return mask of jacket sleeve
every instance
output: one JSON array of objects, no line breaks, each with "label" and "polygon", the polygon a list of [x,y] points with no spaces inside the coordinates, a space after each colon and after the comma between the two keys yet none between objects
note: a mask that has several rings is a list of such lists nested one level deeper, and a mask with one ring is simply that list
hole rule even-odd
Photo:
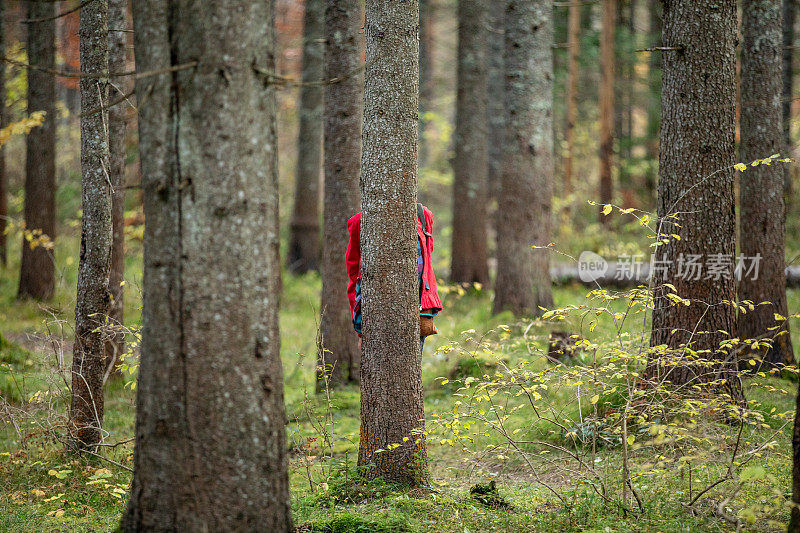
[{"label": "jacket sleeve", "polygon": [[356,285],[360,275],[360,215],[357,214],[348,221],[348,229],[350,235],[345,258],[348,277],[348,282],[347,291],[350,307],[351,317],[355,303],[355,295]]}]

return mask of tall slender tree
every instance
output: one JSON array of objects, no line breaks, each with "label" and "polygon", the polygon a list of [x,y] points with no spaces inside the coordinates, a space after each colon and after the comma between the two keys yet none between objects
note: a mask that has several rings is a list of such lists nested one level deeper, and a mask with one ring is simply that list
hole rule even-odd
[{"label": "tall slender tree", "polygon": [[507,0],[505,17],[505,102],[506,106],[503,168],[498,215],[497,275],[494,306],[495,312],[510,310],[517,314],[540,314],[540,307],[553,306],[548,251],[531,246],[547,247],[550,241],[551,223],[551,207],[554,168],[553,151],[553,66],[552,57],[553,35],[552,4],[549,0]]},{"label": "tall slender tree", "polygon": [[361,0],[327,0],[325,13],[326,21],[325,26],[327,46],[325,58],[326,78],[342,80],[328,85],[325,90],[324,131],[325,174],[324,197],[324,233],[323,244],[320,343],[318,347],[318,364],[328,375],[329,383],[358,382],[360,353],[353,328],[345,289],[348,283],[344,257],[349,237],[347,222],[360,208],[359,180],[361,172],[364,79],[362,69],[363,39],[361,35],[363,9]]},{"label": "tall slender tree", "polygon": [[[121,326],[124,322],[124,283],[125,249],[124,229],[126,148],[126,108],[123,102],[108,108],[108,135],[109,157],[108,173],[112,188],[112,215],[113,237],[109,286],[111,301],[108,315],[111,328],[105,344],[106,375],[122,375],[114,368],[124,349],[124,333]],[[108,0],[108,69],[113,73],[126,71],[127,62],[127,31],[128,25],[127,14],[128,6],[127,0]],[[129,83],[126,77],[119,77],[112,80],[112,88],[109,100],[116,100],[129,92]]]},{"label": "tall slender tree", "polygon": [[[615,71],[614,45],[616,20],[616,0],[602,0],[602,21],[600,41],[600,64],[601,76],[599,90],[600,147],[599,151],[600,165],[599,199],[602,204],[607,204],[611,202],[613,197],[613,179],[612,175],[614,148],[614,93]],[[601,209],[599,216],[600,223],[606,224],[610,218],[604,216]]]},{"label": "tall slender tree", "polygon": [[[8,176],[6,170],[5,148],[0,145],[0,265],[4,267],[7,265],[7,238],[6,234],[8,211]],[[7,124],[6,91],[5,81],[6,79],[6,69],[5,62],[0,62],[0,129],[4,128]],[[6,0],[0,0],[0,55],[6,57],[6,28],[5,24],[6,10]]]},{"label": "tall slender tree", "polygon": [[567,93],[565,138],[566,148],[564,159],[563,193],[568,196],[572,191],[574,150],[575,138],[575,127],[577,120],[577,98],[579,69],[581,0],[571,0],[569,9],[568,24],[569,70]]},{"label": "tall slender tree", "polygon": [[[55,119],[55,79],[51,74],[39,69],[28,69],[28,114],[38,111],[46,112],[43,124],[33,129],[26,138],[25,197],[24,211],[25,233],[23,241],[18,294],[20,298],[49,299],[53,296],[55,288],[55,266],[52,245],[56,232],[55,194],[56,186],[55,155],[56,124]],[[55,2],[28,2],[28,19],[39,21],[28,23],[28,59],[31,64],[44,69],[53,69],[55,65]]]},{"label": "tall slender tree", "polygon": [[145,204],[143,341],[137,394],[135,464],[129,504],[122,522],[123,531],[226,531],[234,525],[237,530],[293,532],[288,486],[283,387],[278,316],[280,283],[275,88],[275,38],[271,0],[141,0],[133,3],[135,51],[138,71],[176,70],[135,80],[137,94],[148,95],[147,105],[139,106],[139,125]]},{"label": "tall slender tree", "polygon": [[[676,349],[689,345],[695,350],[708,350],[706,357],[724,359],[725,355],[718,352],[719,344],[735,326],[735,313],[731,303],[735,296],[732,260],[735,240],[734,199],[734,115],[736,88],[735,70],[737,17],[735,0],[699,4],[693,0],[676,0],[664,4],[663,59],[662,111],[658,196],[659,236],[668,242],[656,248],[654,267],[654,305],[651,344]],[[654,357],[647,371],[652,378],[668,380],[674,384],[705,383],[727,375],[727,365],[721,361],[715,366],[694,365],[679,359],[674,366]],[[707,267],[701,276],[681,274],[680,264],[691,255],[699,256]],[[673,289],[690,304],[676,304],[667,295]],[[719,274],[709,273],[710,264],[720,265]]]},{"label": "tall slender tree", "polygon": [[[745,339],[764,337],[772,339],[771,348],[758,350],[765,361],[774,365],[794,364],[795,360],[787,319],[776,321],[775,315],[787,316],[785,261],[785,214],[783,192],[784,179],[783,168],[779,165],[760,165],[749,169],[740,175],[740,227],[746,229],[741,231],[740,252],[746,257],[760,257],[758,276],[744,275],[739,284],[739,299],[752,302],[757,308],[738,317],[738,337]],[[782,10],[780,3],[768,0],[744,0],[742,6],[743,33],[741,86],[742,100],[740,160],[745,163],[780,153],[784,146],[781,103],[783,76]]]},{"label": "tall slender tree", "polygon": [[419,298],[416,263],[416,163],[418,64],[418,1],[367,0],[366,5],[366,66],[364,140],[361,186],[362,197],[361,252],[363,323],[363,348],[361,396],[361,426],[358,464],[366,468],[367,476],[414,484],[425,482],[427,465],[425,439],[419,339]]},{"label": "tall slender tree", "polygon": [[458,0],[458,54],[453,201],[453,224],[451,270],[451,281],[470,283],[475,282],[486,283],[489,279],[487,241],[487,180],[488,176],[487,107],[487,3],[481,0]]},{"label": "tall slender tree", "polygon": [[[794,51],[796,11],[796,0],[782,0],[783,10],[782,14],[783,68],[783,95],[782,115],[784,142],[787,157],[792,146],[791,128],[792,120],[792,104],[794,100],[793,88],[794,84]],[[791,205],[793,192],[792,182],[793,168],[787,164],[784,168],[784,198],[787,206]]]},{"label": "tall slender tree", "polygon": [[[505,112],[504,37],[505,28],[504,24],[505,2],[501,0],[489,2],[488,24],[487,93],[487,109],[488,139],[502,139],[504,135]],[[496,142],[488,142],[488,184],[487,189],[490,202],[498,197],[501,182],[503,150],[502,143]]]},{"label": "tall slender tree", "polygon": [[419,109],[420,114],[419,151],[419,167],[427,165],[429,156],[428,143],[425,135],[426,125],[423,115],[427,112],[432,111],[435,84],[434,75],[434,18],[436,10],[435,0],[419,0],[420,21],[419,32],[419,56],[420,74]]},{"label": "tall slender tree", "polygon": [[72,390],[69,427],[72,445],[77,448],[90,448],[100,442],[104,408],[103,383],[106,367],[103,327],[110,308],[109,282],[112,247],[112,186],[107,175],[109,160],[108,136],[105,127],[105,112],[95,112],[107,103],[107,81],[94,77],[108,71],[108,3],[104,0],[97,0],[84,6],[80,13],[80,56],[81,72],[89,75],[80,79],[81,103],[81,153],[82,215],[81,250],[79,262],[72,371]]},{"label": "tall slender tree", "polygon": [[320,83],[324,73],[324,59],[325,51],[324,32],[325,0],[306,0],[304,18],[302,72],[303,85],[300,90],[299,119],[299,130],[297,143],[298,157],[293,211],[290,229],[287,265],[289,270],[299,274],[318,269],[320,254],[320,238],[319,215],[322,169],[323,106],[324,87]]}]

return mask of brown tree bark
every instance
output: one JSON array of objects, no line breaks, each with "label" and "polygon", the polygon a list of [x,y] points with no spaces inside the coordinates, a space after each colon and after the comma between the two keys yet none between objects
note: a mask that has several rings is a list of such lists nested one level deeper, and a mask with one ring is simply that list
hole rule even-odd
[{"label": "brown tree bark", "polygon": [[[488,23],[487,94],[487,109],[488,139],[502,139],[504,135],[505,111],[504,30],[505,1],[498,0],[489,3]],[[488,142],[488,203],[498,198],[501,185],[503,150],[502,142]]]},{"label": "brown tree bark", "polygon": [[366,4],[366,66],[364,140],[361,187],[362,198],[361,249],[363,324],[363,347],[361,395],[361,425],[358,465],[366,468],[367,478],[382,477],[388,480],[416,485],[427,482],[427,460],[424,433],[424,417],[419,338],[419,298],[416,259],[416,122],[418,85],[417,1],[368,0]]},{"label": "brown tree bark", "polygon": [[[55,79],[52,74],[28,68],[28,115],[38,110],[46,113],[43,124],[33,129],[26,138],[26,164],[24,213],[26,237],[33,234],[45,236],[51,243],[55,238],[56,230],[55,193],[56,189],[55,146],[56,125],[55,116]],[[55,288],[55,267],[52,247],[40,245],[33,247],[25,236],[23,240],[18,297],[46,300],[53,296]],[[55,20],[45,20],[28,24],[28,59],[31,64],[48,69],[55,68]],[[55,15],[55,2],[28,2],[28,19],[48,19]]]},{"label": "brown tree bark", "polygon": [[[110,108],[108,112],[109,177],[112,188],[112,215],[113,237],[109,286],[111,301],[108,315],[110,328],[105,344],[106,376],[122,376],[115,366],[124,350],[124,333],[122,327],[124,323],[124,283],[125,249],[124,230],[126,147],[126,103],[120,103]],[[122,72],[127,70],[127,33],[121,30],[128,28],[127,0],[108,0],[108,63],[110,72]],[[111,100],[115,100],[130,91],[128,78],[120,77],[112,80],[113,87],[110,91]]]},{"label": "brown tree bark", "polygon": [[[7,267],[7,237],[6,232],[8,216],[8,176],[6,170],[5,148],[0,145],[0,263],[3,267]],[[6,102],[6,88],[5,84],[6,74],[5,62],[0,62],[0,130],[8,124]],[[6,53],[6,29],[5,25],[6,9],[6,0],[0,0],[0,55],[5,57]]]},{"label": "brown tree bark", "polygon": [[[796,0],[783,0],[782,7],[782,31],[783,51],[782,55],[783,71],[782,77],[783,87],[783,97],[782,113],[784,144],[784,150],[786,157],[790,157],[793,144],[791,135],[792,113],[792,105],[794,101],[793,87],[794,83],[794,48],[795,34],[794,27],[796,19]],[[787,207],[792,205],[793,195],[793,185],[792,180],[795,170],[792,165],[785,165],[783,170],[784,174],[784,200]]]},{"label": "brown tree bark", "polygon": [[[792,365],[795,361],[787,320],[775,321],[776,312],[784,317],[788,316],[785,267],[785,214],[783,192],[784,170],[780,164],[752,166],[740,175],[740,203],[740,252],[746,257],[761,256],[757,280],[751,275],[744,275],[739,285],[739,300],[751,301],[757,308],[738,316],[738,336],[743,339],[772,338],[772,348],[759,350],[757,354],[771,365]],[[782,9],[780,3],[773,0],[743,0],[743,27],[741,91],[742,99],[740,161],[746,163],[780,153],[784,145],[781,102],[783,77]],[[771,305],[757,305],[767,301]]]},{"label": "brown tree bark", "polygon": [[234,525],[238,531],[293,531],[288,487],[283,386],[278,319],[280,283],[275,89],[269,74],[275,72],[275,40],[271,0],[235,0],[199,2],[191,0],[141,0],[133,3],[137,70],[144,72],[197,61],[196,67],[136,80],[137,95],[148,95],[147,105],[139,106],[139,126],[145,202],[143,342],[137,395],[135,464],[130,499],[121,527],[125,531],[227,531]]},{"label": "brown tree bark", "polygon": [[320,234],[319,215],[322,169],[323,103],[324,87],[318,83],[324,76],[324,57],[325,51],[324,32],[325,0],[305,0],[305,8],[303,38],[302,78],[305,83],[300,90],[298,146],[298,155],[293,212],[290,227],[287,267],[293,273],[300,274],[318,270],[320,255]]},{"label": "brown tree bark", "polygon": [[498,213],[497,275],[495,291],[494,312],[510,310],[516,314],[541,314],[540,308],[553,306],[550,275],[549,250],[533,249],[533,245],[547,247],[551,238],[551,206],[554,170],[553,147],[553,60],[552,56],[553,34],[552,3],[547,0],[508,0],[506,4],[505,31],[506,105],[503,170]]},{"label": "brown tree bark", "polygon": [[572,190],[575,127],[577,119],[577,96],[579,69],[580,37],[581,0],[571,0],[569,11],[568,26],[569,70],[568,87],[567,85],[566,125],[565,132],[566,150],[564,158],[564,165],[563,192],[565,196],[571,194]]},{"label": "brown tree bark", "polygon": [[[80,119],[81,140],[82,227],[75,318],[75,336],[72,367],[72,390],[69,426],[71,446],[77,449],[91,448],[100,442],[104,407],[103,386],[106,367],[104,329],[111,302],[109,283],[112,247],[112,186],[106,173],[109,167],[108,137],[105,127],[106,113],[86,113],[107,104],[108,87],[106,81],[84,76],[80,81],[82,115]],[[80,55],[81,73],[96,74],[108,72],[108,3],[104,0],[97,0],[84,6],[80,13]]]},{"label": "brown tree bark", "polygon": [[[616,0],[602,0],[602,21],[600,41],[600,61],[601,77],[599,91],[600,146],[599,153],[600,165],[599,198],[601,205],[611,203],[613,196],[613,184],[612,177],[614,146],[614,95],[615,67],[614,40],[616,20]],[[599,221],[605,225],[610,221],[609,217],[599,212]]]},{"label": "brown tree bark", "polygon": [[[734,131],[736,34],[736,1],[731,0],[699,5],[693,0],[676,0],[665,3],[663,45],[681,49],[664,52],[663,63],[661,150],[659,170],[658,221],[659,234],[669,242],[657,247],[655,259],[657,268],[654,274],[654,307],[651,338],[652,346],[664,345],[676,351],[689,344],[693,350],[710,350],[702,357],[723,360],[726,356],[717,352],[720,341],[728,337],[735,326],[735,312],[730,302],[736,297],[732,266],[735,238],[733,165],[735,161]],[[651,378],[666,380],[678,385],[708,382],[720,377],[727,378],[733,365],[723,362],[707,368],[680,358],[675,366],[665,365],[663,360],[652,358],[647,372]],[[724,276],[707,278],[707,269],[697,281],[693,276],[680,275],[678,269],[679,259],[698,254],[706,265],[716,254],[732,263]],[[675,286],[678,296],[690,300],[690,305],[672,302],[665,294],[671,291],[664,284]],[[680,240],[673,238],[670,234],[679,234]]]},{"label": "brown tree bark", "polygon": [[[324,212],[320,338],[318,349],[318,366],[326,370],[329,385],[360,381],[360,353],[350,314],[346,291],[348,280],[344,257],[349,238],[347,220],[358,212],[360,203],[359,180],[361,173],[363,106],[363,38],[361,34],[363,9],[361,0],[328,0],[326,6],[326,78],[344,77],[343,81],[325,87],[324,129],[325,163]],[[324,380],[318,380],[318,387],[324,386]]]},{"label": "brown tree bark", "polygon": [[489,279],[487,241],[487,181],[488,177],[487,102],[487,3],[481,0],[458,0],[458,58],[453,197],[453,224],[451,270],[450,279],[455,282],[470,283],[487,283]]},{"label": "brown tree bark", "polygon": [[419,107],[420,118],[419,129],[419,166],[422,167],[428,164],[429,155],[428,144],[425,134],[426,124],[423,118],[425,113],[433,110],[433,104],[435,84],[434,75],[434,18],[436,9],[435,0],[419,0],[420,21],[419,30],[419,54],[420,76]]}]

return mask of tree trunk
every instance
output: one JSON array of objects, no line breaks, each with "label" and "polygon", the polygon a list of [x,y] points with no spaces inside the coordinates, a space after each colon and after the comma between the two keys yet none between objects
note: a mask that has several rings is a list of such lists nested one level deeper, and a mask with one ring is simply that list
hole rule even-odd
[{"label": "tree trunk", "polygon": [[[742,339],[773,338],[771,349],[759,350],[758,355],[771,365],[790,365],[795,362],[787,320],[775,321],[775,313],[788,317],[786,294],[784,206],[783,189],[784,168],[780,164],[752,166],[740,175],[740,227],[748,229],[741,232],[740,249],[745,257],[761,256],[758,276],[743,275],[739,287],[739,300],[749,300],[756,308],[738,316],[738,336]],[[746,163],[780,153],[784,145],[782,121],[782,11],[780,3],[773,0],[743,0],[742,76],[741,81],[742,103],[740,161]],[[758,305],[768,301],[772,305]]]},{"label": "tree trunk", "polygon": [[[615,74],[614,39],[616,20],[616,0],[602,0],[602,23],[600,41],[600,61],[601,77],[599,91],[600,151],[599,149],[600,167],[599,200],[601,204],[611,203],[613,196],[613,184],[612,177],[614,142],[613,134],[615,113],[614,112],[614,90]],[[602,214],[602,205],[598,220],[605,225],[609,222],[610,218]]]},{"label": "tree trunk", "polygon": [[569,76],[567,90],[567,116],[565,136],[566,148],[564,163],[563,194],[567,196],[572,193],[573,164],[575,137],[575,127],[577,119],[577,98],[579,67],[580,43],[580,21],[582,0],[571,0],[569,11],[568,30],[569,64]]},{"label": "tree trunk", "polygon": [[[103,382],[106,368],[105,355],[105,324],[111,301],[109,283],[112,243],[112,186],[106,174],[109,167],[108,137],[105,128],[106,112],[86,113],[107,105],[107,81],[84,76],[80,81],[82,115],[80,119],[81,138],[82,228],[75,317],[75,336],[72,367],[72,391],[69,428],[71,444],[76,449],[91,448],[101,441],[101,429],[103,418]],[[80,55],[81,73],[96,74],[108,72],[108,3],[103,0],[98,0],[84,6],[80,13]]]},{"label": "tree trunk", "polygon": [[[489,3],[488,59],[487,104],[489,139],[502,139],[504,135],[505,110],[504,33],[505,0],[497,0]],[[503,149],[501,142],[488,142],[488,203],[498,198],[501,185]]]},{"label": "tree trunk", "polygon": [[540,314],[540,307],[551,307],[553,303],[550,278],[549,251],[545,249],[532,249],[532,245],[547,247],[551,238],[551,205],[554,169],[553,148],[553,32],[552,3],[548,0],[508,0],[506,4],[505,29],[506,106],[503,171],[498,213],[497,276],[495,291],[494,312],[510,310],[517,314]]},{"label": "tree trunk", "polygon": [[234,0],[198,3],[192,0],[144,0],[133,2],[137,69],[142,72],[196,63],[194,67],[136,80],[137,94],[148,95],[147,104],[139,107],[139,128],[145,202],[143,338],[137,397],[135,463],[130,500],[122,524],[123,531],[225,531],[235,524],[238,531],[292,531],[288,485],[283,386],[278,319],[280,281],[275,88],[270,82],[276,69],[272,2],[268,0]]},{"label": "tree trunk", "polygon": [[[122,327],[124,323],[124,272],[125,250],[124,230],[126,147],[126,115],[127,103],[119,103],[108,110],[109,177],[112,187],[112,216],[113,238],[109,287],[111,294],[111,301],[109,315],[110,330],[105,344],[106,370],[107,375],[121,376],[121,372],[116,369],[116,365],[124,349],[125,336]],[[121,30],[128,28],[126,0],[108,0],[108,63],[110,72],[122,72],[127,70],[127,33]],[[114,89],[110,91],[112,101],[129,92],[129,84],[125,76],[113,80]]]},{"label": "tree trunk", "polygon": [[[792,141],[791,133],[792,115],[792,105],[794,101],[793,87],[794,63],[794,28],[796,17],[796,0],[783,0],[782,27],[783,53],[783,73],[782,77],[783,85],[783,97],[782,113],[785,157],[791,157]],[[793,188],[792,180],[794,169],[792,165],[785,165],[783,169],[784,177],[784,197],[787,208],[792,205]]]},{"label": "tree trunk", "polygon": [[[25,224],[25,235],[23,239],[18,297],[45,300],[52,298],[55,288],[55,267],[52,243],[55,238],[55,195],[56,185],[55,152],[56,119],[55,106],[55,79],[52,74],[28,68],[28,115],[38,110],[46,113],[43,124],[31,130],[26,139],[26,165],[24,214]],[[55,20],[45,20],[41,22],[28,24],[28,56],[30,64],[49,69],[55,68]],[[29,2],[27,18],[32,19],[47,19],[55,16],[55,2]]]},{"label": "tree trunk", "polygon": [[419,98],[419,111],[420,115],[419,128],[419,167],[427,166],[429,157],[428,142],[425,134],[426,128],[426,123],[423,117],[425,113],[433,110],[433,104],[435,84],[434,75],[434,28],[435,0],[419,0],[420,19],[419,34],[420,93]]},{"label": "tree trunk", "polygon": [[318,270],[320,251],[319,207],[322,169],[323,102],[324,88],[319,83],[324,74],[324,56],[325,52],[324,33],[325,0],[305,0],[302,79],[306,83],[300,90],[297,176],[287,258],[287,267],[292,273],[300,274]]},{"label": "tree trunk", "polygon": [[458,59],[453,198],[453,219],[451,281],[466,283],[487,283],[489,279],[487,243],[487,186],[488,170],[487,115],[486,107],[487,95],[487,6],[483,0],[458,0]]},{"label": "tree trunk", "polygon": [[424,417],[419,338],[419,296],[416,260],[416,120],[418,84],[417,1],[368,0],[366,4],[366,66],[364,141],[361,188],[362,198],[361,249],[363,324],[363,348],[361,398],[361,425],[358,465],[366,468],[367,478],[382,477],[388,480],[418,485],[427,482],[427,459],[424,432]]},{"label": "tree trunk", "polygon": [[[325,13],[327,50],[325,56],[326,78],[344,77],[342,82],[325,86],[325,123],[324,141],[325,147],[324,213],[320,337],[318,349],[318,365],[325,370],[330,384],[360,381],[360,353],[350,314],[346,290],[348,279],[344,258],[349,238],[347,220],[360,210],[359,180],[361,171],[364,76],[362,72],[363,39],[361,35],[363,9],[361,0],[328,0]],[[324,386],[324,380],[318,380],[318,387]]]},{"label": "tree trunk", "polygon": [[[664,52],[658,208],[659,237],[669,240],[656,248],[655,266],[663,265],[654,272],[654,306],[651,340],[653,346],[663,345],[676,350],[688,345],[694,350],[710,350],[705,358],[723,359],[725,355],[716,352],[721,341],[729,336],[735,326],[735,312],[730,303],[736,295],[732,264],[735,239],[734,185],[733,165],[735,161],[734,129],[736,34],[736,1],[728,0],[700,6],[693,0],[676,0],[664,4],[664,46],[682,49]],[[726,372],[733,366],[722,362],[710,368],[691,364],[679,357],[676,367],[654,358],[650,362],[648,373],[650,377],[666,380],[678,385],[710,381],[719,376],[730,377]],[[706,265],[717,256],[720,264],[728,268],[717,278],[706,279],[706,270],[698,280],[678,272],[679,260],[685,259],[691,254],[697,254]],[[665,284],[672,284],[679,296],[690,301],[690,306],[672,302],[666,295],[669,291]],[[680,240],[669,236],[678,233]]]},{"label": "tree trunk", "polygon": [[[7,240],[6,231],[8,215],[8,176],[6,170],[5,148],[0,145],[0,263],[3,267],[7,267]],[[6,76],[6,69],[5,62],[0,61],[0,130],[8,124],[6,102],[6,88],[5,84]],[[5,25],[6,9],[6,0],[0,0],[0,56],[6,57],[6,29]]]},{"label": "tree trunk", "polygon": [[[657,164],[659,157],[659,136],[661,121],[661,86],[662,52],[650,52],[649,65],[649,85],[647,113],[647,150],[650,161],[646,176],[645,186],[652,199],[655,197],[658,172]],[[650,0],[648,7],[650,16],[650,41],[649,46],[654,47],[660,46],[662,41],[662,0]]]}]

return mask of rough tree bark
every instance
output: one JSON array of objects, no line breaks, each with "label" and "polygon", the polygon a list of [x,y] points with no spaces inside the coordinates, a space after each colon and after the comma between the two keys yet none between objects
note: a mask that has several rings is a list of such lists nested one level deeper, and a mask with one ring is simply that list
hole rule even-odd
[{"label": "rough tree bark", "polygon": [[[504,35],[504,24],[505,2],[501,0],[489,2],[488,24],[487,93],[487,109],[488,139],[502,139],[504,135],[505,110]],[[490,203],[492,199],[497,199],[501,185],[503,149],[502,142],[488,142],[488,179],[487,192]]]},{"label": "rough tree bark", "polygon": [[361,187],[362,199],[361,248],[362,253],[363,349],[361,399],[361,427],[358,465],[366,467],[366,475],[411,484],[427,482],[427,460],[424,434],[424,418],[419,339],[419,298],[416,261],[416,145],[418,73],[418,1],[368,0],[366,4],[366,66],[364,141]]},{"label": "rough tree bark", "polygon": [[[757,308],[738,317],[738,336],[743,339],[766,338],[773,339],[771,348],[758,350],[758,355],[771,365],[789,365],[795,362],[787,320],[775,321],[775,313],[788,317],[786,293],[785,256],[785,216],[783,192],[784,167],[778,164],[750,167],[740,175],[740,227],[745,228],[740,235],[740,250],[745,257],[761,256],[757,280],[751,275],[744,275],[739,285],[739,300],[750,300]],[[780,153],[784,145],[782,121],[782,11],[780,3],[773,0],[744,0],[742,6],[743,28],[741,88],[742,98],[740,161],[746,163]],[[772,305],[757,305],[768,301]]]},{"label": "rough tree bark", "polygon": [[[783,0],[782,10],[783,72],[782,76],[783,84],[783,97],[782,114],[785,156],[791,157],[792,140],[791,135],[792,106],[794,99],[793,89],[794,83],[794,48],[795,34],[794,27],[796,19],[796,0]],[[793,193],[792,180],[794,168],[786,164],[783,169],[784,175],[784,198],[786,206],[791,206]]]},{"label": "rough tree bark", "polygon": [[434,77],[434,28],[435,0],[419,0],[420,21],[419,36],[419,54],[420,76],[419,105],[420,120],[419,127],[419,167],[428,165],[429,153],[427,140],[425,134],[426,124],[422,117],[425,112],[432,111],[435,84]]},{"label": "rough tree bark", "polygon": [[[38,110],[46,113],[43,124],[33,129],[26,138],[26,164],[24,213],[26,237],[39,232],[52,242],[55,238],[55,193],[56,187],[55,148],[56,123],[55,118],[55,79],[51,74],[29,68],[28,73],[28,115]],[[55,288],[55,267],[52,247],[39,245],[33,247],[25,236],[23,240],[18,297],[46,300],[53,296]],[[55,68],[55,20],[45,20],[41,22],[28,24],[28,61],[33,65],[51,69]],[[52,2],[28,2],[28,19],[48,19],[55,15],[56,4]]]},{"label": "rough tree bark", "polygon": [[458,55],[453,198],[453,224],[451,270],[450,277],[453,282],[474,283],[485,283],[489,281],[487,238],[487,187],[488,169],[487,116],[487,4],[481,0],[458,0]]},{"label": "rough tree bark", "polygon": [[[104,325],[110,308],[111,296],[109,288],[112,242],[112,187],[108,177],[109,151],[104,112],[86,113],[107,104],[108,87],[106,81],[84,76],[80,81],[82,115],[80,120],[81,138],[82,227],[75,318],[75,336],[72,367],[72,390],[69,426],[71,444],[75,449],[91,448],[100,441],[104,407],[103,384],[106,369]],[[97,0],[84,6],[80,13],[80,55],[81,73],[96,74],[108,72],[108,3],[104,0]]]},{"label": "rough tree bark", "polygon": [[565,196],[572,193],[572,184],[575,128],[577,117],[577,96],[579,69],[580,41],[580,34],[581,0],[571,0],[569,11],[568,26],[569,70],[567,93],[566,127],[565,132],[566,149],[564,159],[564,165],[563,192]]},{"label": "rough tree bark", "polygon": [[616,20],[616,0],[602,0],[602,21],[600,41],[600,62],[601,76],[599,90],[599,109],[600,137],[599,160],[600,164],[599,199],[601,206],[599,221],[605,225],[609,222],[610,218],[602,214],[602,205],[610,203],[613,197],[613,184],[612,177],[614,146],[614,91],[615,73],[614,40]]},{"label": "rough tree bark", "polygon": [[[363,39],[361,35],[363,9],[361,0],[328,0],[326,7],[326,77],[330,79],[343,77],[342,82],[326,85],[324,119],[324,148],[325,157],[323,250],[321,275],[322,279],[320,338],[318,349],[318,365],[327,371],[329,383],[358,382],[360,377],[360,353],[350,314],[346,289],[348,281],[344,258],[349,238],[347,220],[358,212],[360,203],[359,180],[361,172],[361,149],[363,113]],[[324,385],[324,380],[318,380],[318,386]]]},{"label": "rough tree bark", "polygon": [[[7,239],[6,232],[8,212],[8,178],[6,170],[5,148],[0,145],[0,263],[4,268],[7,264]],[[5,62],[0,62],[0,129],[4,128],[7,124],[6,93],[5,81],[6,77],[6,71]],[[0,0],[0,55],[5,57],[6,53],[6,29],[5,25],[6,9],[6,0]]]},{"label": "rough tree bark", "polygon": [[554,169],[553,148],[553,62],[552,57],[553,35],[552,4],[549,0],[507,0],[505,16],[505,89],[506,105],[503,170],[498,213],[497,275],[495,291],[494,312],[510,310],[517,314],[540,314],[540,307],[550,307],[553,303],[548,249],[532,249],[533,245],[547,247],[551,236],[551,205]]},{"label": "rough tree bark", "polygon": [[[110,108],[108,112],[109,177],[112,187],[112,214],[113,238],[109,287],[111,294],[111,302],[108,315],[110,327],[105,345],[106,374],[118,376],[122,374],[114,368],[124,350],[124,334],[122,327],[124,320],[124,271],[125,251],[124,228],[125,190],[126,130],[126,103],[120,103]],[[121,30],[128,28],[126,0],[108,0],[108,66],[110,72],[124,72],[127,66],[127,33]],[[129,82],[124,76],[113,80],[109,100],[114,100],[129,92]]]},{"label": "rough tree bark", "polygon": [[288,486],[283,387],[278,319],[280,281],[275,87],[269,82],[276,69],[272,2],[268,0],[140,0],[133,3],[137,70],[146,71],[190,64],[197,66],[135,80],[137,95],[148,95],[147,105],[138,109],[145,203],[143,340],[137,399],[135,463],[130,500],[121,526],[124,531],[226,531],[235,523],[237,531],[292,531]]},{"label": "rough tree bark", "polygon": [[303,36],[302,79],[306,84],[300,88],[299,125],[297,145],[298,155],[293,212],[290,227],[287,267],[290,271],[299,274],[318,270],[320,254],[320,238],[319,213],[322,166],[323,104],[324,87],[318,83],[324,76],[324,57],[325,51],[324,32],[325,0],[306,0]]},{"label": "rough tree bark", "polygon": [[[656,249],[655,264],[668,267],[657,268],[654,277],[655,296],[651,338],[652,346],[664,345],[673,350],[689,344],[695,350],[711,350],[703,357],[724,358],[717,351],[720,342],[735,328],[735,310],[723,301],[734,301],[735,289],[732,266],[718,278],[707,278],[707,268],[699,279],[678,273],[679,259],[698,254],[705,265],[715,257],[732,262],[735,242],[734,184],[733,165],[735,161],[734,133],[736,33],[736,1],[728,0],[701,5],[693,0],[674,0],[664,4],[663,46],[681,49],[664,52],[658,200],[659,234],[670,240]],[[676,366],[668,366],[654,356],[647,370],[651,378],[665,379],[675,384],[710,381],[720,376],[725,378],[731,365],[721,363],[710,368],[693,365],[681,359]],[[664,284],[672,284],[680,297],[690,300],[690,306],[672,302],[665,294],[671,291]],[[680,240],[668,236],[680,234]]]}]

